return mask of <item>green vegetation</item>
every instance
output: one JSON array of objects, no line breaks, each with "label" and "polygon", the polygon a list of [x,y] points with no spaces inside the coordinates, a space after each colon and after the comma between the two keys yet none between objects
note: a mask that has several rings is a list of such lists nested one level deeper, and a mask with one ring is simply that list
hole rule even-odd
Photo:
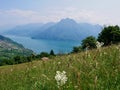
[{"label": "green vegetation", "polygon": [[91,36],[88,37],[83,40],[82,41],[82,47],[83,49],[87,48],[91,49],[96,48],[96,41],[97,41],[95,37]]},{"label": "green vegetation", "polygon": [[116,44],[116,43],[120,42],[120,27],[116,25],[117,26],[112,26],[104,27],[104,28],[101,33],[100,33],[98,37],[98,41],[103,42],[104,42],[104,45]]},{"label": "green vegetation", "polygon": [[49,52],[51,53],[49,54],[54,56],[55,54],[53,50],[52,50]]},{"label": "green vegetation", "polygon": [[[117,26],[112,26],[104,27],[102,31],[100,32],[98,38],[97,36],[97,40],[95,37],[91,36],[89,36],[82,40],[82,42],[81,46],[75,47],[73,49],[72,53],[80,52],[85,50],[97,48],[104,45],[105,46],[111,45],[112,44],[116,44],[120,43],[120,27],[116,25]],[[98,46],[95,45],[98,44]]]},{"label": "green vegetation", "polygon": [[33,61],[38,59],[41,60],[43,60],[41,59],[45,57],[48,58],[53,58],[55,55],[53,50],[51,50],[50,53],[44,52],[40,52],[42,53],[35,55],[36,54],[32,54],[28,56],[19,55],[15,54],[17,55],[11,58],[6,59],[6,58],[0,60],[0,66],[7,65],[11,65],[24,63]]},{"label": "green vegetation", "polygon": [[84,51],[83,50],[81,46],[77,46],[73,47],[73,49],[71,53],[76,53]]},{"label": "green vegetation", "polygon": [[[100,47],[104,44],[103,43],[97,42],[96,38],[92,36],[85,38],[82,42],[81,46],[73,48],[73,52],[72,54],[64,55],[54,55],[54,51],[52,50],[51,49],[50,54],[45,52],[41,52],[40,54],[36,55],[32,54],[29,56],[19,56],[21,55],[16,56],[11,60],[5,59],[2,61],[0,61],[0,64],[3,65],[7,64],[12,66],[1,66],[0,69],[0,90],[120,90],[120,44],[118,44],[120,42],[119,37],[119,32],[117,32],[117,30],[119,31],[117,26],[113,27],[109,26],[105,28],[104,28],[102,32],[99,35],[98,40],[104,42],[106,47]],[[107,37],[109,34],[109,30],[112,30],[109,35],[112,35],[112,37]],[[104,36],[103,32],[107,33],[106,37],[102,38]],[[108,44],[112,42],[113,44],[117,44],[119,45],[110,45]],[[22,62],[26,62],[28,63],[21,64],[19,63],[24,63]],[[13,64],[17,64],[19,65],[11,65]],[[107,40],[110,38],[110,41]],[[37,60],[35,61],[32,60]]]},{"label": "green vegetation", "polygon": [[76,53],[85,51],[89,49],[90,50],[96,48],[97,48],[96,45],[97,41],[95,37],[91,36],[90,36],[86,37],[86,38],[82,40],[81,46],[73,47],[72,53]]},{"label": "green vegetation", "polygon": [[18,56],[21,58],[21,57],[25,59],[25,60],[21,62],[25,62],[28,61],[24,58],[28,56],[29,56],[34,52],[30,50],[23,47],[22,45],[15,42],[10,39],[0,35],[0,66],[3,65],[7,65],[5,64],[9,65],[14,64],[19,62],[20,61],[15,62],[17,61],[14,61],[14,59],[17,55]]},{"label": "green vegetation", "polygon": [[[101,48],[100,50],[98,49],[90,50],[86,52],[83,52],[75,54],[65,55],[61,56],[57,56],[52,59],[46,60],[34,61],[27,63],[17,65],[5,66],[0,67],[0,90],[120,90],[120,46],[116,45],[111,45],[113,46],[105,47]],[[66,73],[67,80],[63,86],[58,87],[57,84],[55,77],[56,73],[56,71],[65,71]]]}]

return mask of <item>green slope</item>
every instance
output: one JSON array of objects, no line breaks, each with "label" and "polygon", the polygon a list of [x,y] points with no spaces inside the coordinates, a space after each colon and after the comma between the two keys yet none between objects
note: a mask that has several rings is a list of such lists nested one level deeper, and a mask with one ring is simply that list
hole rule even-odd
[{"label": "green slope", "polygon": [[25,56],[29,55],[33,53],[34,52],[30,50],[23,47],[22,45],[15,42],[10,39],[0,35],[0,59],[6,58],[10,58],[17,55],[23,55]]},{"label": "green slope", "polygon": [[[57,56],[52,59],[41,61],[33,61],[33,62],[16,65],[10,66],[4,66],[0,67],[0,90],[120,90],[120,46],[110,46],[108,47],[103,48],[100,50],[93,50],[76,54],[67,55],[61,56]],[[68,78],[66,84],[58,88],[57,84],[55,79],[56,71],[65,71]]]}]

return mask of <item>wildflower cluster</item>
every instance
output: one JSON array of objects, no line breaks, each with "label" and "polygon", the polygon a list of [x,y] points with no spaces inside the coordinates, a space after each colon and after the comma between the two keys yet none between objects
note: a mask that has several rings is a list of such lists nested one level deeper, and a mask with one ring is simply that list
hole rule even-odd
[{"label": "wildflower cluster", "polygon": [[63,72],[57,71],[56,74],[55,78],[57,82],[58,87],[61,86],[63,86],[66,82],[68,78],[67,79],[66,72],[64,70]]},{"label": "wildflower cluster", "polygon": [[103,42],[98,42],[97,40],[96,45],[96,46],[98,49],[102,47],[104,44]]}]

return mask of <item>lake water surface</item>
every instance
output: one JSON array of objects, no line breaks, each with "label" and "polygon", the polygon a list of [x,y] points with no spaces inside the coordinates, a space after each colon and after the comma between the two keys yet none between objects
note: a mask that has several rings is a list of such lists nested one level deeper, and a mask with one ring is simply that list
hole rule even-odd
[{"label": "lake water surface", "polygon": [[24,47],[32,50],[36,53],[44,52],[48,52],[49,53],[51,49],[54,50],[55,53],[67,53],[71,52],[74,46],[76,46],[80,45],[80,42],[74,41],[64,41],[50,40],[38,39],[40,40],[34,39],[29,38],[31,37],[25,37],[13,36],[7,35],[5,36],[23,45]]}]

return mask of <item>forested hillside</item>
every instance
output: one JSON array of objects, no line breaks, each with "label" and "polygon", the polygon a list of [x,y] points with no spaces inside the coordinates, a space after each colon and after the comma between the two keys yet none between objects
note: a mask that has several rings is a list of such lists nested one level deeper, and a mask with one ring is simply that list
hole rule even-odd
[{"label": "forested hillside", "polygon": [[25,48],[20,44],[17,43],[10,39],[0,35],[0,60],[5,59],[9,59],[13,57],[14,56],[20,55],[27,56],[32,54],[34,52],[30,50]]}]

